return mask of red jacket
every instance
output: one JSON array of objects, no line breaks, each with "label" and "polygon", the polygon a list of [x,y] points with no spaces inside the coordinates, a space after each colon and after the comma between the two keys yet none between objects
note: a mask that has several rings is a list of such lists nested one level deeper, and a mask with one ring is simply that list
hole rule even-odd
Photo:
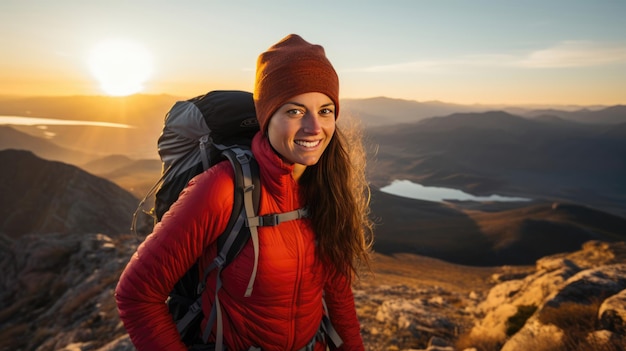
[{"label": "red jacket", "polygon": [[[323,266],[316,258],[315,236],[307,218],[282,223],[274,227],[259,227],[259,257],[258,270],[251,297],[243,297],[253,269],[254,252],[250,241],[237,257],[222,273],[223,285],[219,293],[223,314],[224,341],[229,350],[246,350],[251,346],[260,347],[264,350],[298,350],[309,342],[318,329],[323,314],[322,295],[323,290],[332,322],[344,342],[343,350],[364,350],[351,287],[346,277],[331,279],[332,268]],[[227,162],[222,162],[193,179],[153,232],[139,247],[122,274],[116,290],[116,298],[120,316],[137,350],[186,350],[164,302],[177,280],[201,257],[201,267],[206,267],[216,254],[216,239],[224,230],[232,210],[234,186],[232,166]],[[260,166],[262,189],[259,215],[288,212],[303,206],[297,183],[291,176],[292,166],[283,162],[270,147],[266,137],[258,133],[253,141],[252,150]],[[203,299],[204,315],[209,316],[215,292],[215,273],[209,276]],[[315,350],[324,350],[324,345],[318,344]]]}]

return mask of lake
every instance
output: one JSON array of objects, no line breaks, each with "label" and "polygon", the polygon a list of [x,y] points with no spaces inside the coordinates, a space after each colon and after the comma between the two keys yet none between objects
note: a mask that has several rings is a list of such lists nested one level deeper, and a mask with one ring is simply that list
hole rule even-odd
[{"label": "lake", "polygon": [[437,202],[442,202],[448,200],[468,201],[489,202],[521,202],[532,201],[532,199],[517,197],[510,197],[497,195],[483,196],[475,196],[456,189],[440,187],[429,187],[406,180],[394,180],[391,184],[379,189],[383,192],[399,196],[416,199]]},{"label": "lake", "polygon": [[68,120],[58,119],[15,116],[14,116],[0,116],[0,125],[16,125],[39,126],[62,125],[76,125],[97,126],[104,127],[127,128],[134,128],[134,126],[125,124],[105,122],[93,121]]}]

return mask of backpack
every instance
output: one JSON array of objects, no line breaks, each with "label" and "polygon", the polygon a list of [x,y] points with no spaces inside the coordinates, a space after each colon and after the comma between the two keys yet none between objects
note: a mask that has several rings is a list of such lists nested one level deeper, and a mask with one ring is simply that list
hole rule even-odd
[{"label": "backpack", "polygon": [[[250,239],[254,247],[255,259],[253,270],[245,296],[251,296],[258,260],[258,226],[274,226],[282,222],[306,217],[306,209],[299,209],[285,213],[262,216],[257,215],[261,189],[258,165],[250,149],[252,139],[259,129],[252,96],[250,92],[220,90],[175,103],[165,117],[163,130],[158,140],[158,151],[163,164],[162,176],[143,199],[133,217],[133,224],[131,230],[135,229],[138,213],[148,198],[154,194],[154,207],[151,212],[156,222],[160,221],[192,178],[212,166],[227,159],[233,168],[235,176],[235,188],[233,210],[225,230],[217,239],[217,256],[201,276],[197,261],[175,285],[166,302],[182,340],[187,346],[206,344],[214,325],[216,326],[216,349],[222,350],[222,315],[217,293],[221,286],[221,271],[231,262]],[[203,318],[201,296],[209,273],[217,269],[215,301],[205,330],[201,331],[200,325]],[[335,345],[341,345],[341,340],[326,315],[319,329],[329,336]]]}]

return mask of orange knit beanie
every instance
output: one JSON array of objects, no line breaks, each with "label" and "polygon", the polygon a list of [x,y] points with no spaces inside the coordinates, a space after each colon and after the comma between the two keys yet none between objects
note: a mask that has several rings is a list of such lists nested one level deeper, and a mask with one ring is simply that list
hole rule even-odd
[{"label": "orange knit beanie", "polygon": [[339,83],[337,74],[332,65],[326,57],[323,46],[310,44],[299,36],[291,33],[258,57],[254,93],[254,99],[257,117],[262,132],[265,134],[270,117],[289,99],[298,95],[310,92],[319,92],[328,96],[335,103],[335,116],[338,117],[339,107]]}]

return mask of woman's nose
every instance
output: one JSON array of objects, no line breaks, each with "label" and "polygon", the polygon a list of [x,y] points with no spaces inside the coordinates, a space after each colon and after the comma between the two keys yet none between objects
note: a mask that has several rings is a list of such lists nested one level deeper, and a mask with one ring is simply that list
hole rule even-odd
[{"label": "woman's nose", "polygon": [[304,132],[311,134],[317,134],[322,131],[321,130],[321,124],[318,116],[315,115],[311,113],[307,113],[304,119],[303,120],[304,128]]}]

